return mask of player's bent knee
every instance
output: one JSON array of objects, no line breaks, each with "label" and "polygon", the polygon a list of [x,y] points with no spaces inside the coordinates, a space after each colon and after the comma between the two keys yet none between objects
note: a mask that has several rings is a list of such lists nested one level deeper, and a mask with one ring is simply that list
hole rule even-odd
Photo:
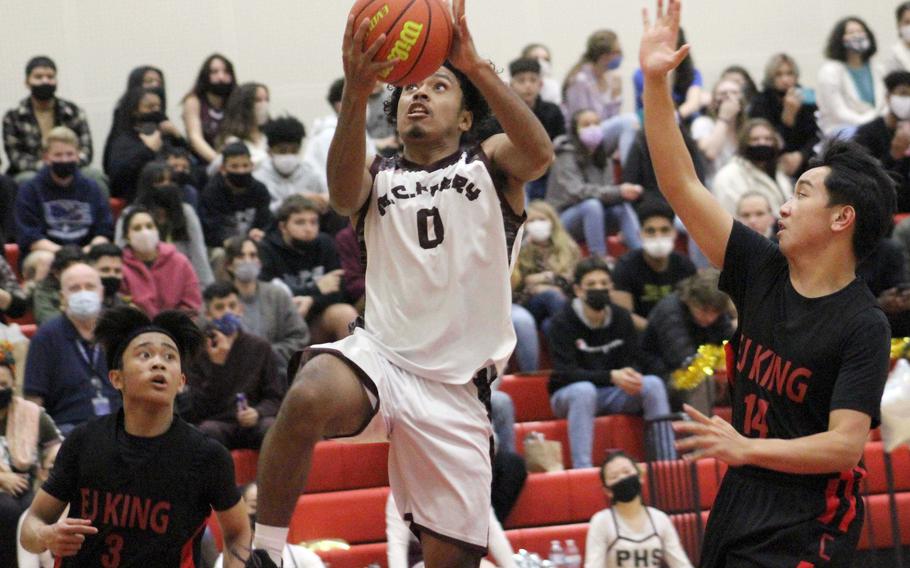
[{"label": "player's bent knee", "polygon": [[282,406],[282,414],[287,414],[292,424],[300,428],[315,429],[328,436],[342,434],[357,428],[370,415],[371,407],[369,399],[361,382],[347,364],[339,358],[329,354],[319,354],[307,362],[298,372]]},{"label": "player's bent knee", "polygon": [[444,540],[422,531],[420,538],[424,561],[426,568],[475,568],[480,565],[482,556],[480,552],[463,544],[459,544],[448,540]]}]

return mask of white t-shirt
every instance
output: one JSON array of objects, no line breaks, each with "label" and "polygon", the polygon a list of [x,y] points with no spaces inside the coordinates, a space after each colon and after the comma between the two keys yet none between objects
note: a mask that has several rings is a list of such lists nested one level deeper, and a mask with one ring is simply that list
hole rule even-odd
[{"label": "white t-shirt", "polygon": [[[727,164],[737,152],[737,144],[735,136],[729,136],[725,144],[714,160],[705,159],[707,168],[706,175],[706,186],[712,189],[713,179],[717,172]],[[716,123],[714,119],[705,115],[696,118],[692,123],[690,129],[690,133],[693,140],[697,142],[701,139],[711,134],[714,129]]]},{"label": "white t-shirt", "polygon": [[641,532],[633,532],[615,512],[610,508],[598,512],[591,519],[586,541],[585,568],[659,568],[665,564],[671,568],[693,568],[681,545],[676,531],[668,516],[661,511],[650,507],[644,507],[648,518]]}]

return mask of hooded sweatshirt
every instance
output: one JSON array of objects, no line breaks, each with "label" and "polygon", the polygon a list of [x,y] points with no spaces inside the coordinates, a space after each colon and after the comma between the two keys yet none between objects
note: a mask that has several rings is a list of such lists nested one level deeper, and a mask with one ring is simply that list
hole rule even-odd
[{"label": "hooded sweatshirt", "polygon": [[159,243],[157,247],[158,256],[150,266],[138,259],[130,246],[125,247],[123,253],[123,279],[122,290],[125,295],[130,296],[133,304],[152,318],[163,310],[175,309],[198,313],[202,303],[198,280],[189,260],[170,243]]},{"label": "hooded sweatshirt", "polygon": [[602,170],[591,160],[584,161],[581,153],[569,135],[563,135],[554,140],[556,158],[550,170],[547,185],[546,201],[560,212],[574,205],[591,198],[601,199],[606,204],[617,204],[622,202],[620,187],[613,183],[613,173],[610,161]]},{"label": "hooded sweatshirt", "polygon": [[250,229],[256,228],[265,231],[273,218],[269,209],[270,201],[269,192],[262,183],[254,179],[249,187],[240,192],[228,187],[223,175],[217,174],[212,177],[203,192],[200,204],[200,213],[206,244],[211,247],[223,247],[225,240],[233,237],[246,235]]}]

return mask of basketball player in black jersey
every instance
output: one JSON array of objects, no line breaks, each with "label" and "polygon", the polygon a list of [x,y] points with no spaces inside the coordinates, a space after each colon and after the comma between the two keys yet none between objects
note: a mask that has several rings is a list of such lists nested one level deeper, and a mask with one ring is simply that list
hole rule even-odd
[{"label": "basketball player in black jersey", "polygon": [[[55,566],[146,567],[200,567],[200,544],[207,517],[214,508],[225,538],[225,566],[242,566],[248,555],[250,528],[246,508],[235,485],[233,463],[226,449],[174,415],[174,400],[185,381],[181,363],[193,354],[204,338],[185,313],[163,312],[151,320],[137,309],[122,307],[104,312],[94,332],[106,351],[110,382],[123,394],[123,410],[80,426],[64,441],[49,477],[31,505],[22,529],[21,544],[35,554],[49,549],[59,561]],[[68,504],[68,517],[60,518]]]},{"label": "basketball player in black jersey", "polygon": [[671,0],[666,14],[660,0],[653,25],[645,10],[640,62],[644,77],[645,130],[660,188],[708,259],[723,270],[719,286],[735,300],[740,322],[728,349],[727,369],[732,385],[733,425],[686,408],[693,421],[674,425],[677,431],[691,435],[676,444],[681,451],[722,460],[730,465],[708,520],[701,566],[711,567],[850,567],[862,524],[863,506],[858,487],[865,472],[860,461],[869,430],[878,423],[880,400],[889,367],[889,323],[865,283],[855,275],[855,265],[885,237],[895,206],[894,184],[875,160],[854,143],[834,142],[797,182],[794,196],[780,208],[778,246],[732,219],[698,180],[676,124],[667,76],[688,54],[688,45],[676,50],[681,3]]}]

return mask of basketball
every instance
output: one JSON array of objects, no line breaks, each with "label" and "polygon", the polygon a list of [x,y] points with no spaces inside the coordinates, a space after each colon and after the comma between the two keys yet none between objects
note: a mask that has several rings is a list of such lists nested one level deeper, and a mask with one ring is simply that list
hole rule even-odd
[{"label": "basketball", "polygon": [[378,79],[396,86],[401,86],[421,81],[438,69],[445,61],[452,43],[453,29],[449,7],[441,0],[358,0],[351,10],[354,20],[355,30],[366,17],[370,20],[369,29],[364,46],[370,46],[381,34],[386,33],[387,39],[376,55],[376,61],[398,59],[398,63]]}]

